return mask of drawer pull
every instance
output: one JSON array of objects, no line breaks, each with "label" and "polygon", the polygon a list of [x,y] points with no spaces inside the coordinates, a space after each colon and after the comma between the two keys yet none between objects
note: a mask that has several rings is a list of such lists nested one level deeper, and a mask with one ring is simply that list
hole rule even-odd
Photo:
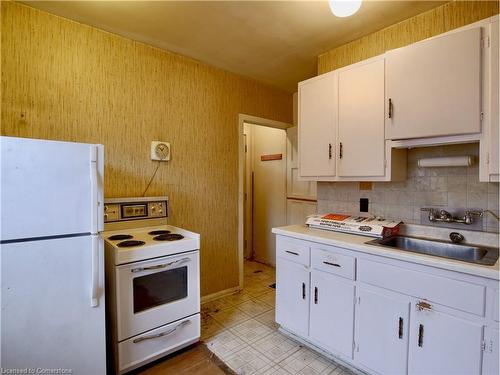
[{"label": "drawer pull", "polygon": [[399,339],[403,339],[403,323],[404,325],[403,318],[401,317],[399,317],[399,321],[398,334]]},{"label": "drawer pull", "polygon": [[336,263],[333,263],[325,261],[323,263],[327,265],[333,266],[336,267],[341,267],[341,265]]},{"label": "drawer pull", "polygon": [[300,255],[296,252],[286,250],[286,254],[287,253],[297,256]]},{"label": "drawer pull", "polygon": [[144,271],[160,269],[165,268],[171,266],[175,264],[182,263],[189,261],[191,259],[186,257],[172,262],[151,266],[132,268],[130,272],[135,273]]},{"label": "drawer pull", "polygon": [[423,346],[423,341],[424,327],[421,323],[419,326],[418,339],[418,346],[421,347]]},{"label": "drawer pull", "polygon": [[305,301],[306,293],[306,288],[305,283],[302,283],[302,297]]},{"label": "drawer pull", "polygon": [[317,304],[318,302],[318,289],[316,286],[314,289],[314,304]]},{"label": "drawer pull", "polygon": [[144,336],[133,340],[133,343],[139,343],[146,340],[154,339],[166,336],[171,334],[175,332],[177,329],[190,323],[190,319],[182,322],[175,327],[167,331],[166,331],[156,334],[148,336]]}]

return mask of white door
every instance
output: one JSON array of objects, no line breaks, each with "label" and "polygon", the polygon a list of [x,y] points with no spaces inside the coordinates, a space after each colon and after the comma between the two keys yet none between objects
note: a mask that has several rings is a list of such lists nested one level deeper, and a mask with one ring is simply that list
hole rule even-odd
[{"label": "white door", "polygon": [[384,375],[396,375],[405,374],[407,370],[408,331],[410,302],[395,294],[378,289],[368,289],[364,286],[358,286],[357,293],[355,336],[356,347],[354,354],[354,359],[364,366]]},{"label": "white door", "polygon": [[336,73],[330,73],[299,83],[299,122],[298,126],[299,136],[299,171],[301,177],[331,176],[335,176],[335,154],[337,115],[336,109],[337,105],[337,77]]},{"label": "white door", "polygon": [[285,130],[255,125],[251,125],[253,149],[253,224],[252,245],[255,258],[263,263],[275,264],[275,238],[271,231],[273,227],[285,226],[286,222],[286,134]]},{"label": "white door", "polygon": [[324,272],[313,270],[311,273],[311,293],[310,322],[310,338],[320,343],[328,350],[352,358],[353,348],[354,324],[354,297],[355,287],[352,282]]},{"label": "white door", "polygon": [[421,311],[412,308],[410,336],[408,373],[426,375],[430,374],[451,375],[465,374],[463,375],[477,374],[481,372],[483,328],[481,324],[465,320],[434,310],[427,310]]},{"label": "white door", "polygon": [[386,139],[400,139],[474,133],[480,132],[481,92],[481,28],[474,28],[424,41],[386,53]]},{"label": "white door", "polygon": [[102,240],[96,236],[80,236],[76,237],[2,244],[1,255],[1,368],[19,368],[72,369],[74,375],[104,374],[106,370],[104,283],[104,254]]},{"label": "white door", "polygon": [[338,176],[344,177],[363,176],[384,176],[385,172],[384,102],[384,58],[364,64],[352,67],[339,73],[338,152]]},{"label": "white door", "polygon": [[309,273],[305,266],[278,257],[276,271],[276,322],[285,328],[298,334],[304,336],[308,336],[309,314],[309,288],[310,286]]},{"label": "white door", "polygon": [[96,233],[102,230],[103,207],[102,203],[103,179],[103,146],[86,144],[6,137],[0,137],[1,157],[1,240],[8,240],[88,233]]}]

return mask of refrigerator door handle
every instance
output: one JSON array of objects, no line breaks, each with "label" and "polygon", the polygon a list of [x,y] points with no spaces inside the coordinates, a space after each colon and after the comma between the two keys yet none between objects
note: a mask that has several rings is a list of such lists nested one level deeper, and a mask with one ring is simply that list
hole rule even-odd
[{"label": "refrigerator door handle", "polygon": [[98,220],[99,202],[98,198],[99,194],[98,176],[97,159],[97,147],[91,147],[90,164],[91,171],[90,176],[90,185],[91,223],[91,233],[94,234],[98,233]]},{"label": "refrigerator door handle", "polygon": [[99,298],[98,294],[99,284],[99,256],[100,240],[99,236],[92,236],[92,262],[91,277],[92,281],[91,290],[91,307],[95,308],[99,306]]}]

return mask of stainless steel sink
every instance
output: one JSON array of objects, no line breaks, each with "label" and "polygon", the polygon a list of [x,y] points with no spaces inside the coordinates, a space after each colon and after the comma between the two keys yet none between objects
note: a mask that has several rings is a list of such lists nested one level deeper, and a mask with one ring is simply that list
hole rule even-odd
[{"label": "stainless steel sink", "polygon": [[499,248],[483,247],[465,244],[459,244],[437,240],[433,240],[413,237],[401,236],[393,236],[383,239],[377,239],[366,242],[368,244],[391,248],[401,250],[446,258],[484,265],[494,265],[499,257]]}]

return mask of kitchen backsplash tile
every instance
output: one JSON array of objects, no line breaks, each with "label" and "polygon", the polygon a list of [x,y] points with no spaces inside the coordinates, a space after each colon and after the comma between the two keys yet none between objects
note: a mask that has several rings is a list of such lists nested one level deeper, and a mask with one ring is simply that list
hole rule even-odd
[{"label": "kitchen backsplash tile", "polygon": [[[479,170],[477,162],[479,151],[479,144],[464,144],[412,149],[408,151],[408,179],[403,182],[374,182],[372,190],[359,190],[358,182],[318,182],[317,190],[318,208],[318,213],[335,212],[363,215],[359,210],[359,198],[369,198],[369,213],[390,218],[401,218],[405,223],[422,224],[430,224],[421,222],[421,213],[420,208],[428,206],[437,207],[453,211],[457,208],[489,209],[499,215],[499,184],[479,182]],[[470,167],[419,168],[417,164],[418,159],[426,157],[449,156],[454,155],[474,155],[476,159],[476,164]],[[486,213],[483,221],[485,230],[492,232],[499,232],[498,222],[491,213]]]}]

